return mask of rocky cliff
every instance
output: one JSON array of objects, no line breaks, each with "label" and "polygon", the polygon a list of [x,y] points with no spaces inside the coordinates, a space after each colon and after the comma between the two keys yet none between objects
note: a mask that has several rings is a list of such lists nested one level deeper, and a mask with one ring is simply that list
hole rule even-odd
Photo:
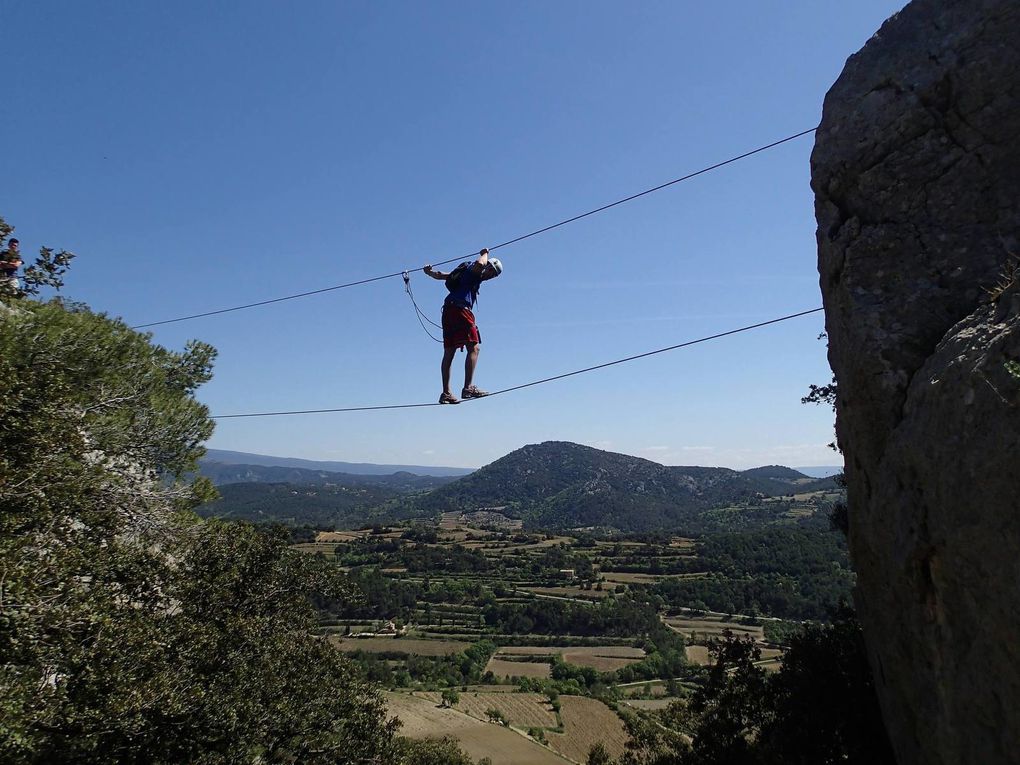
[{"label": "rocky cliff", "polygon": [[1020,3],[1014,0],[916,0],[888,22],[847,65],[826,99],[812,159],[812,183],[816,196],[820,278],[826,312],[830,361],[838,382],[837,433],[847,464],[850,545],[860,580],[855,596],[865,630],[887,726],[901,763],[1020,763],[1020,380],[1013,365],[1020,357],[1020,279],[1015,258],[1020,255]]}]

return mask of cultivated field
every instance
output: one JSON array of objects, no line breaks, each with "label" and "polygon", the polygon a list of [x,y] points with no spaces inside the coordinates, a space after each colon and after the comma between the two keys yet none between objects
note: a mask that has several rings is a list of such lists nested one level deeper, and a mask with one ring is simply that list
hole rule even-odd
[{"label": "cultivated field", "polygon": [[704,638],[721,636],[724,630],[728,630],[738,636],[750,636],[759,641],[764,641],[763,626],[743,624],[736,619],[726,620],[724,616],[710,615],[704,616],[668,616],[663,618],[663,622],[676,631],[688,637]]},{"label": "cultivated field", "polygon": [[609,590],[582,589],[577,586],[536,586],[525,588],[525,591],[534,593],[538,595],[596,600],[609,596]]},{"label": "cultivated field", "polygon": [[658,698],[656,699],[626,699],[623,703],[633,708],[648,711],[659,711],[667,708],[676,699],[668,698]]},{"label": "cultivated field", "polygon": [[687,658],[692,663],[704,666],[708,666],[714,663],[711,658],[707,647],[700,645],[687,645],[685,649]]},{"label": "cultivated field", "polygon": [[352,541],[358,539],[360,535],[355,532],[329,531],[320,531],[316,536],[315,542],[320,543],[335,543]]},{"label": "cultivated field", "polygon": [[563,760],[551,751],[518,732],[501,726],[481,721],[456,710],[437,707],[431,700],[400,693],[388,693],[383,694],[390,714],[400,719],[402,723],[399,733],[410,738],[439,738],[447,735],[456,738],[463,749],[475,760],[488,756],[495,765],[563,765]]},{"label": "cultivated field", "polygon": [[623,722],[613,711],[595,699],[575,696],[559,696],[564,727],[564,734],[547,732],[546,737],[550,747],[566,757],[580,763],[586,762],[591,747],[601,741],[609,753],[615,758],[619,757],[623,754],[628,736]]},{"label": "cultivated field", "polygon": [[645,656],[643,649],[623,646],[605,646],[603,647],[579,647],[565,650],[562,655],[564,661],[571,664],[591,667],[599,671],[612,671],[639,661]]},{"label": "cultivated field", "polygon": [[[557,720],[546,695],[531,693],[483,693],[461,692],[459,701],[454,708],[458,711],[483,721],[489,720],[485,712],[490,709],[498,709],[513,726],[525,728],[531,727],[552,728],[557,726]],[[418,694],[438,705],[441,700],[441,694],[436,692]]]},{"label": "cultivated field", "polygon": [[615,572],[605,572],[603,577],[607,582],[615,584],[630,584],[634,583],[643,584],[653,584],[657,581],[668,577],[662,575],[641,573]]},{"label": "cultivated field", "polygon": [[371,653],[380,653],[397,652],[410,655],[433,656],[440,656],[459,653],[470,647],[470,643],[446,640],[419,640],[403,638],[383,637],[356,638],[348,637],[340,638],[335,636],[330,638],[336,647],[345,652],[365,651]]},{"label": "cultivated field", "polygon": [[549,678],[551,674],[551,666],[547,663],[542,663],[523,661],[510,661],[498,659],[493,657],[485,667],[485,671],[491,671],[494,676],[506,678],[517,677],[530,677]]},{"label": "cultivated field", "polygon": [[650,681],[640,681],[617,686],[625,696],[629,696],[644,695],[648,693],[653,696],[666,696],[666,691],[665,682],[660,680],[654,680]]},{"label": "cultivated field", "polygon": [[576,665],[592,667],[600,671],[611,671],[641,660],[645,654],[643,649],[626,646],[505,646],[496,652],[495,657],[530,656],[552,657],[559,654],[565,662]]},{"label": "cultivated field", "polygon": [[506,646],[498,649],[497,655],[540,656],[559,654],[584,654],[609,657],[626,658],[643,658],[645,654],[643,649],[631,646],[609,645],[595,645],[591,646]]}]

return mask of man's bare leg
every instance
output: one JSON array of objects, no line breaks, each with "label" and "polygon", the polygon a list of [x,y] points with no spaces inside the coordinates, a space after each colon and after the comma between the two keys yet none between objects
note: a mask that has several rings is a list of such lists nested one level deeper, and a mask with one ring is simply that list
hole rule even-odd
[{"label": "man's bare leg", "polygon": [[441,367],[441,372],[443,387],[443,394],[453,395],[450,387],[450,383],[452,362],[457,351],[457,348],[453,348],[445,347]]},{"label": "man's bare leg", "polygon": [[467,344],[467,349],[465,363],[465,375],[464,388],[467,389],[471,387],[476,366],[480,350],[480,343]]}]

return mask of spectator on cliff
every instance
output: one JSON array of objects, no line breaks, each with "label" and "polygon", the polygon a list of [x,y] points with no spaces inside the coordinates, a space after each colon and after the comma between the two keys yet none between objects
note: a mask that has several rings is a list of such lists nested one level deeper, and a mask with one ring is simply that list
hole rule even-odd
[{"label": "spectator on cliff", "polygon": [[20,282],[17,276],[17,269],[23,265],[20,255],[20,243],[18,239],[11,238],[6,249],[0,253],[0,294],[20,294]]}]

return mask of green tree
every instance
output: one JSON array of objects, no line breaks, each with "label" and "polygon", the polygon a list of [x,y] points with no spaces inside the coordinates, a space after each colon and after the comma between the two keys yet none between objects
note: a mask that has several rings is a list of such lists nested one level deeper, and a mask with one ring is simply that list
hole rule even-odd
[{"label": "green tree", "polygon": [[485,713],[487,718],[490,723],[495,723],[509,728],[509,722],[501,711],[495,708],[488,708]]},{"label": "green tree", "polygon": [[[63,283],[63,279],[75,254],[62,250],[55,252],[52,248],[42,247],[35,262],[25,267],[19,280],[21,284],[20,293],[24,295],[37,295],[43,286],[59,290]],[[14,229],[0,216],[0,248],[6,248],[8,240]],[[0,286],[0,298],[11,299],[16,294],[4,281]]]},{"label": "green tree", "polygon": [[727,764],[742,765],[893,765],[894,759],[881,718],[860,627],[850,608],[842,607],[829,625],[805,625],[802,631],[792,637],[780,671],[770,676],[755,664],[761,652],[752,641],[729,636],[711,645],[715,661],[704,684],[688,702],[676,701],[663,713],[662,726],[633,718],[628,725],[633,738],[622,761],[623,765],[696,765]]},{"label": "green tree", "polygon": [[441,705],[447,707],[455,706],[459,701],[459,694],[454,688],[447,688],[442,691],[441,696],[442,701]]},{"label": "green tree", "polygon": [[399,750],[380,698],[358,676],[351,662],[309,632],[314,623],[310,593],[341,600],[352,592],[336,568],[289,550],[287,532],[198,520],[189,510],[213,495],[208,482],[189,479],[212,427],[206,408],[194,399],[195,389],[210,378],[213,348],[192,342],[181,353],[163,349],[121,322],[76,307],[27,299],[0,313],[0,702],[0,760],[6,763],[201,763],[265,762],[340,763],[397,761]]},{"label": "green tree", "polygon": [[608,751],[602,742],[598,742],[591,747],[586,761],[586,765],[611,765],[612,759]]},{"label": "green tree", "polygon": [[[390,761],[395,765],[472,765],[472,759],[460,749],[456,739],[446,737],[441,739],[429,739],[414,741],[406,739],[399,740],[395,747],[395,754]],[[486,758],[477,764],[482,765]]]}]

